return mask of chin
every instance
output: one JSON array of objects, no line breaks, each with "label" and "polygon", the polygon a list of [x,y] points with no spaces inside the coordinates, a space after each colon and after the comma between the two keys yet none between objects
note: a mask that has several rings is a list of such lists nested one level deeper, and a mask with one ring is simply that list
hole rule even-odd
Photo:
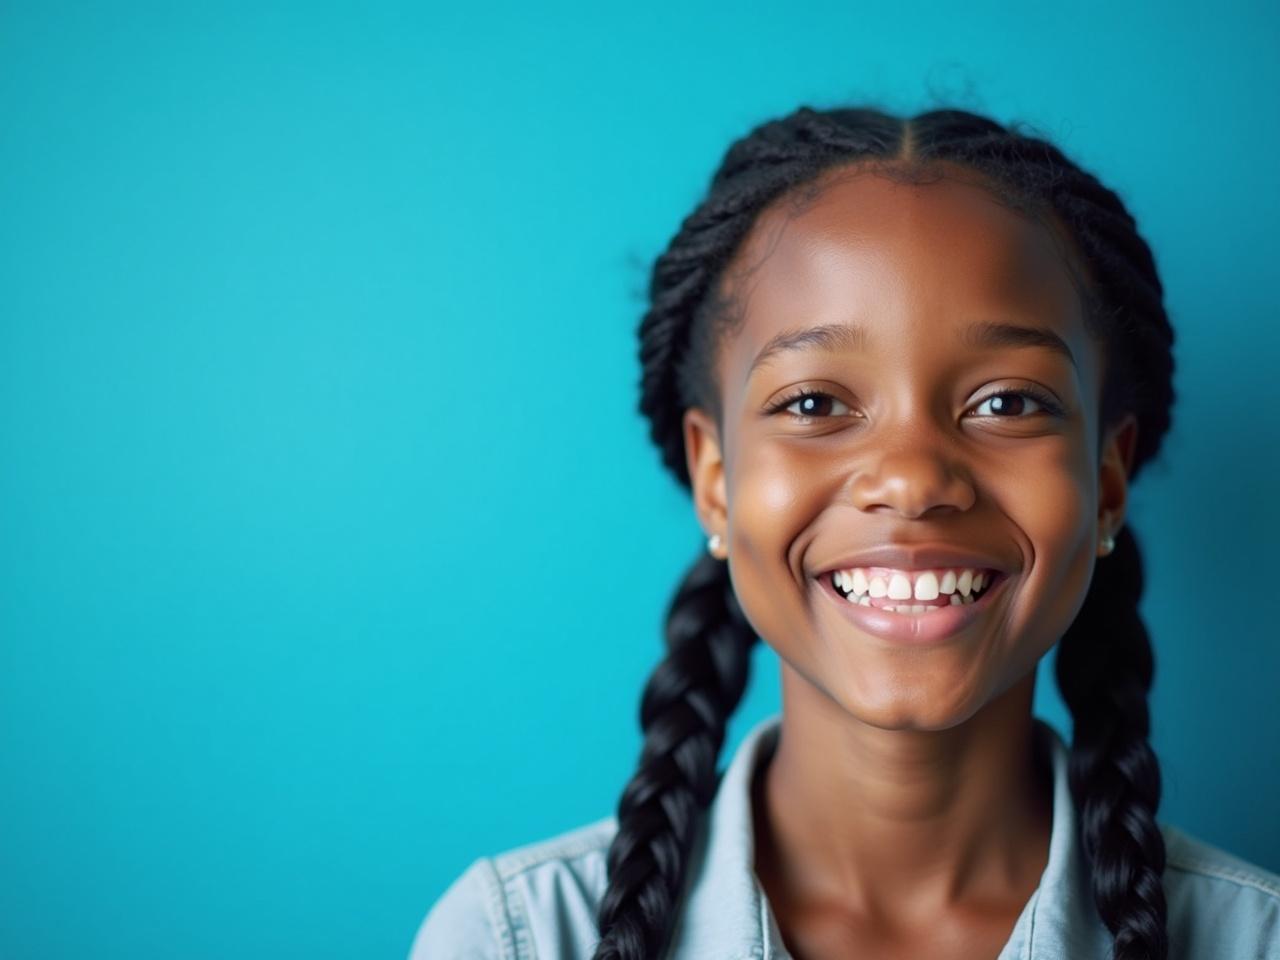
[{"label": "chin", "polygon": [[973,695],[967,695],[954,686],[944,691],[939,689],[937,683],[914,684],[907,678],[884,678],[883,684],[870,691],[863,689],[842,691],[837,699],[848,713],[859,721],[884,730],[940,731],[958,726],[974,715],[981,705]]}]

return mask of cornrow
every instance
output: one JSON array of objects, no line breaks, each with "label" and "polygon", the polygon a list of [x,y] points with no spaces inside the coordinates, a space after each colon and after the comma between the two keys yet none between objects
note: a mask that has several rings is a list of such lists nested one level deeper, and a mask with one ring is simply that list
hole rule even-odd
[{"label": "cornrow", "polygon": [[[936,109],[905,120],[868,107],[818,111],[805,107],[759,126],[728,149],[702,203],[687,218],[652,269],[648,309],[639,326],[641,409],[663,462],[682,486],[691,487],[683,443],[682,413],[697,404],[721,419],[714,361],[718,344],[737,319],[718,289],[724,271],[763,209],[786,194],[801,204],[812,198],[820,175],[836,167],[871,168],[903,180],[939,174],[943,163],[980,173],[991,192],[1031,216],[1049,215],[1065,226],[1086,276],[1079,279],[1093,329],[1107,345],[1100,419],[1105,427],[1134,412],[1139,427],[1130,477],[1156,455],[1171,420],[1174,341],[1153,256],[1119,197],[1048,142],[968,111]],[[727,721],[742,697],[755,634],[738,607],[725,562],[704,555],[685,573],[667,613],[667,653],[646,684],[639,717],[645,738],[639,765],[618,803],[618,829],[607,854],[608,884],[596,919],[601,933],[594,960],[640,960],[663,955],[669,942],[683,893],[688,855],[719,779],[715,771]],[[1113,960],[1166,960],[1167,912],[1161,880],[1166,852],[1155,819],[1161,792],[1160,769],[1149,741],[1148,695],[1154,668],[1150,642],[1137,608],[1144,584],[1138,540],[1127,527],[1119,532],[1116,551],[1100,564],[1080,611],[1060,642],[1055,675],[1074,722],[1069,776],[1099,915],[1114,937]]]}]

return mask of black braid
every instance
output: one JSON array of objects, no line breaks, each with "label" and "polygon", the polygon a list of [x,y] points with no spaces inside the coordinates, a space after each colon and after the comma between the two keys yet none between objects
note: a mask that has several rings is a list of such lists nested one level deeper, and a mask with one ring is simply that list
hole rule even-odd
[{"label": "black braid", "polygon": [[1161,879],[1165,864],[1165,847],[1154,818],[1161,796],[1161,770],[1149,742],[1148,692],[1153,678],[1154,662],[1148,634],[1137,608],[1144,584],[1140,551],[1134,534],[1126,527],[1117,535],[1115,551],[1101,563],[1078,615],[1060,642],[1056,667],[1059,688],[1075,719],[1069,780],[1079,808],[1083,846],[1093,866],[1093,889],[1100,916],[1115,936],[1116,956],[1142,958],[1167,956],[1166,903]]},{"label": "black braid", "polygon": [[716,766],[728,720],[742,697],[748,678],[750,651],[757,639],[736,603],[725,562],[705,554],[689,570],[672,601],[666,624],[667,653],[647,681],[640,708],[645,740],[638,768],[623,792],[618,809],[619,829],[606,854],[610,882],[597,915],[602,935],[594,956],[603,960],[645,960],[661,955],[669,938],[672,918],[681,893],[686,862],[704,808],[710,803],[718,784]]},{"label": "black braid", "polygon": [[[967,111],[934,110],[906,120],[869,108],[800,110],[762,125],[729,147],[702,203],[689,215],[653,268],[649,308],[640,324],[641,410],[668,469],[684,487],[691,487],[683,444],[682,413],[695,404],[722,419],[714,362],[717,346],[737,318],[719,289],[722,275],[763,209],[784,195],[805,203],[823,172],[839,167],[871,168],[905,180],[942,173],[947,163],[978,171],[993,193],[1033,217],[1048,215],[1066,227],[1074,245],[1067,265],[1086,274],[1079,281],[1092,331],[1106,344],[1107,364],[1100,415],[1102,428],[1133,411],[1139,422],[1131,479],[1158,452],[1173,406],[1173,339],[1154,258],[1119,197],[1045,141]],[[692,838],[714,791],[714,770],[727,719],[741,697],[753,633],[735,602],[725,563],[704,556],[680,585],[668,617],[668,653],[646,686],[641,716],[646,739],[639,768],[618,805],[619,830],[608,852],[609,883],[597,918],[602,935],[595,959],[658,957],[671,936]],[[1099,913],[1114,937],[1114,960],[1166,960],[1167,949],[1163,840],[1154,820],[1160,797],[1159,764],[1150,747],[1146,698],[1153,672],[1151,647],[1137,609],[1143,584],[1137,542],[1127,527],[1118,534],[1116,553],[1100,564],[1080,613],[1060,643],[1058,682],[1075,719],[1070,773]]]}]

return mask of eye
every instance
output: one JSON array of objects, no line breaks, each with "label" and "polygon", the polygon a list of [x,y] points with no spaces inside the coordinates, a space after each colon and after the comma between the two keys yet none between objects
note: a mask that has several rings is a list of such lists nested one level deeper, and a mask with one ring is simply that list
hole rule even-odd
[{"label": "eye", "polygon": [[[770,408],[769,413],[776,413],[785,410],[797,419],[823,418],[831,416],[842,416],[851,412],[847,404],[827,393],[811,390],[804,390],[782,398]],[[793,411],[792,407],[799,408]]]},{"label": "eye", "polygon": [[1033,414],[1042,412],[1061,416],[1061,407],[1050,397],[1039,391],[1028,389],[999,391],[984,398],[974,409],[975,415],[1009,419],[1018,419]]}]

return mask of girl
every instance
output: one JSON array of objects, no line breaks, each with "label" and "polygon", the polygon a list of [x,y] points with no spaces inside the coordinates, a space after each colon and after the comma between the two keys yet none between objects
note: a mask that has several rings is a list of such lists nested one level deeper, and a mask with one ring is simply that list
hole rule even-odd
[{"label": "girl", "polygon": [[[904,120],[873,109],[799,110],[732,144],[704,199],[656,262],[640,338],[642,407],[665,464],[689,490],[709,547],[678,585],[666,623],[667,652],[642,693],[643,753],[613,817],[470,865],[426,916],[412,958],[967,958],[1280,958],[1280,878],[1156,820],[1162,777],[1148,738],[1153,656],[1138,606],[1144,583],[1138,540],[1124,521],[1128,486],[1157,452],[1170,421],[1173,338],[1153,257],[1120,199],[1050,144],[971,113],[939,109]],[[716,761],[758,636],[781,658],[782,712],[753,727],[720,776]],[[1037,662],[1058,643],[1057,680],[1075,721],[1071,744],[1031,713]]]}]

